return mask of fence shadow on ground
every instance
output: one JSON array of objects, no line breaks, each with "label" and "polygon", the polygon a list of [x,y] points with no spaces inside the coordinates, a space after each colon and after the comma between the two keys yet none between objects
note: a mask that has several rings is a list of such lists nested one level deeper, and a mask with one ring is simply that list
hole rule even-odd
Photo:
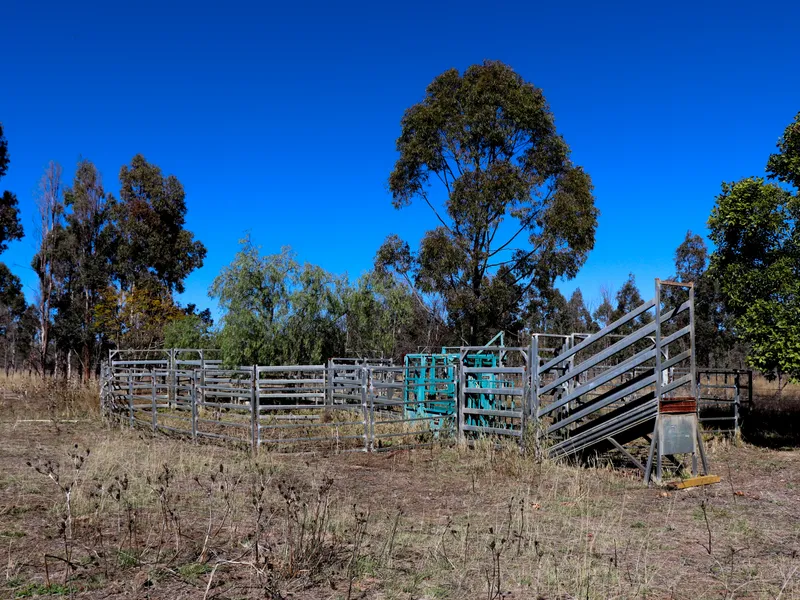
[{"label": "fence shadow on ground", "polygon": [[741,429],[743,440],[751,444],[773,449],[794,448],[800,446],[800,396],[791,393],[782,395],[754,395],[753,403],[743,414]]}]

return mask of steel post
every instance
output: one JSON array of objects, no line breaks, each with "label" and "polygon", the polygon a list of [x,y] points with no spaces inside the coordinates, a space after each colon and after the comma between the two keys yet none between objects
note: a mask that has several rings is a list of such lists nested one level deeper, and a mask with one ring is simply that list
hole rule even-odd
[{"label": "steel post", "polygon": [[251,412],[251,431],[252,437],[251,441],[252,451],[255,456],[258,452],[260,439],[259,434],[259,427],[260,423],[259,414],[260,410],[259,403],[258,370],[257,366],[253,364],[251,374],[250,406]]},{"label": "steel post", "polygon": [[151,390],[151,395],[152,427],[154,433],[157,429],[157,395],[156,391],[157,387],[155,370],[154,367],[151,371],[151,381],[152,385]]},{"label": "steel post", "polygon": [[458,372],[458,387],[456,400],[457,404],[457,437],[459,442],[463,442],[465,439],[464,427],[465,423],[464,409],[465,405],[465,394],[464,390],[466,385],[463,360],[457,364]]},{"label": "steel post", "polygon": [[129,424],[132,429],[134,425],[134,408],[133,389],[133,385],[132,374],[130,370],[128,372],[128,393],[129,415]]},{"label": "steel post", "polygon": [[197,389],[199,376],[197,370],[195,370],[192,375],[192,381],[190,393],[191,411],[191,427],[192,439],[196,442],[197,434],[197,421],[198,417],[197,400]]},{"label": "steel post", "polygon": [[360,367],[359,370],[361,371],[360,375],[361,383],[360,389],[361,393],[361,403],[363,419],[364,433],[364,450],[369,452],[369,414],[367,402],[368,392],[368,369],[364,367]]}]

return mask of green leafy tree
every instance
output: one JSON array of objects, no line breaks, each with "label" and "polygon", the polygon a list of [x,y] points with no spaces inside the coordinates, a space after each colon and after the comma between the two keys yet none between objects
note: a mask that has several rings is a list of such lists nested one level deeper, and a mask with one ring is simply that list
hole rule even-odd
[{"label": "green leafy tree", "polygon": [[55,305],[54,334],[60,346],[76,353],[82,366],[82,375],[84,380],[88,379],[99,358],[98,332],[94,325],[95,310],[103,292],[111,283],[114,243],[110,215],[113,206],[107,200],[100,174],[89,160],[81,160],[78,165],[72,186],[64,191],[65,218],[63,227],[56,229],[54,246],[57,276],[59,284]]},{"label": "green leafy tree", "polygon": [[288,287],[290,274],[297,266],[289,249],[285,247],[279,255],[262,256],[249,237],[241,241],[241,248],[230,265],[224,267],[214,281],[209,291],[210,296],[218,299],[220,308],[223,312],[218,340],[225,362],[230,365],[260,364],[264,365],[279,364],[282,358],[279,346],[281,323],[289,316]]},{"label": "green leafy tree", "polygon": [[139,285],[129,291],[109,286],[103,293],[95,308],[95,328],[118,348],[139,349],[155,349],[164,347],[165,331],[172,322],[183,317],[185,313],[175,304],[171,291],[167,287],[151,282],[147,285]]},{"label": "green leafy tree", "polygon": [[[23,360],[30,357],[30,348],[35,334],[29,327],[31,313],[23,295],[21,282],[4,263],[0,262],[0,346],[2,350],[6,374],[18,367],[20,356]],[[4,191],[0,197],[0,254],[6,250],[10,241],[22,239],[23,229],[20,221],[17,196],[9,191]],[[0,180],[7,172],[10,161],[7,141],[0,122]]]},{"label": "green leafy tree", "polygon": [[540,291],[531,301],[528,307],[528,319],[532,332],[558,334],[566,334],[570,328],[569,318],[567,314],[568,308],[567,300],[557,288],[552,288],[547,290]]},{"label": "green leafy tree", "polygon": [[674,255],[675,271],[676,272],[675,279],[680,282],[686,283],[691,282],[698,283],[701,279],[706,270],[708,259],[708,254],[707,247],[702,237],[687,230],[684,240],[677,248]]},{"label": "green leafy tree", "polygon": [[302,268],[298,268],[291,274],[289,302],[290,311],[282,337],[284,348],[282,361],[291,364],[320,364],[329,358],[343,354],[346,337],[343,324],[346,307],[345,299],[348,291],[347,278],[334,276],[316,265],[305,264]]},{"label": "green leafy tree", "polygon": [[345,278],[337,277],[314,265],[300,265],[289,248],[284,248],[280,254],[263,256],[248,237],[231,264],[222,270],[211,286],[210,295],[217,298],[223,311],[218,339],[226,363],[230,365],[255,364],[320,364],[330,357],[343,355],[345,341],[344,322],[347,283]]},{"label": "green leafy tree", "polygon": [[777,144],[778,152],[769,157],[767,167],[768,176],[783,185],[768,183],[763,178],[747,178],[734,183],[724,183],[709,220],[712,241],[717,245],[711,259],[710,272],[718,288],[738,339],[748,347],[747,363],[769,376],[776,376],[780,379],[786,374],[790,380],[800,381],[800,251],[798,221],[800,214],[800,112],[786,129]]},{"label": "green leafy tree", "polygon": [[216,343],[212,330],[213,323],[197,314],[187,314],[170,322],[164,329],[164,348],[178,348],[199,349],[214,348]]},{"label": "green leafy tree", "polygon": [[538,296],[529,308],[530,314],[528,319],[534,332],[567,335],[574,333],[590,333],[598,328],[584,302],[582,293],[579,288],[574,291],[569,300],[557,289],[554,288]]},{"label": "green leafy tree", "polygon": [[613,320],[614,307],[612,303],[611,293],[605,286],[601,291],[602,302],[594,312],[592,316],[595,323],[602,329],[609,325]]},{"label": "green leafy tree", "polygon": [[[9,241],[22,239],[23,235],[23,229],[19,217],[18,201],[16,195],[8,191],[3,191],[0,197],[0,253],[7,250]],[[8,143],[4,135],[2,124],[0,122],[0,180],[7,172],[10,161],[8,150]]]},{"label": "green leafy tree", "polygon": [[[430,207],[441,225],[426,233],[416,253],[394,236],[389,237],[379,253],[380,262],[409,280],[423,295],[443,297],[446,312],[460,339],[475,345],[500,329],[519,330],[520,308],[526,295],[551,288],[558,277],[574,278],[593,246],[598,212],[594,205],[591,180],[583,170],[571,162],[569,147],[556,130],[553,117],[540,89],[527,82],[502,62],[489,61],[468,68],[463,75],[453,68],[436,77],[428,87],[424,100],[405,111],[397,144],[399,156],[388,182],[395,208],[401,208],[420,198]],[[438,181],[444,194],[442,204],[430,186],[431,181]]]},{"label": "green leafy tree", "polygon": [[8,249],[8,241],[19,240],[23,238],[23,229],[19,219],[19,214],[18,203],[16,195],[8,191],[4,191],[0,197],[0,253]]},{"label": "green leafy tree", "polygon": [[[632,311],[644,303],[642,296],[636,284],[635,277],[631,272],[626,280],[615,296],[616,303],[613,311],[610,317],[610,322],[616,321]],[[647,323],[651,321],[652,317],[649,312],[646,312],[637,317],[631,322],[626,323],[615,332],[621,335],[625,335],[630,333],[639,326]]]},{"label": "green leafy tree", "polygon": [[[675,280],[684,283],[693,282],[695,291],[695,345],[697,361],[700,366],[743,366],[743,349],[733,334],[731,316],[725,309],[720,292],[720,286],[711,273],[707,270],[709,257],[707,247],[702,237],[689,231],[675,253]],[[672,302],[676,306],[688,298],[688,292],[682,289],[672,288],[665,288]]]},{"label": "green leafy tree", "polygon": [[184,292],[184,279],[194,270],[202,266],[207,251],[204,245],[195,239],[192,233],[185,228],[186,202],[184,188],[174,175],[163,176],[159,167],[146,161],[142,155],[135,155],[129,165],[123,166],[120,172],[120,201],[113,201],[112,215],[116,234],[115,265],[115,276],[125,290],[151,279],[171,290]]},{"label": "green leafy tree", "polygon": [[416,344],[427,345],[427,340],[417,337],[415,329],[417,310],[419,305],[409,287],[398,281],[389,273],[374,270],[361,277],[347,295],[345,323],[346,335],[346,354],[361,357],[367,356],[390,357],[400,358],[402,354],[413,351]]},{"label": "green leafy tree", "polygon": [[724,184],[709,220],[712,240],[717,247],[711,258],[712,275],[718,283],[727,309],[732,313],[734,330],[739,338],[749,345],[748,364],[768,375],[788,375],[791,380],[800,380],[800,248],[797,243],[800,236],[796,223],[800,217],[800,199],[778,185],[767,183],[761,178],[748,178],[737,182]]},{"label": "green leafy tree", "polygon": [[186,203],[183,187],[174,175],[164,176],[159,168],[138,155],[120,170],[120,199],[105,195],[100,175],[90,162],[82,161],[78,166],[73,186],[65,192],[65,233],[63,248],[72,248],[71,270],[64,274],[58,313],[61,317],[63,336],[81,348],[84,368],[88,365],[85,356],[98,356],[105,345],[140,349],[161,347],[170,324],[188,315],[176,304],[173,294],[184,290],[184,280],[194,270],[202,265],[207,250],[185,227]]},{"label": "green leafy tree", "polygon": [[771,155],[768,161],[767,168],[770,177],[794,187],[800,194],[800,113],[798,113],[793,121],[785,130],[777,145],[779,152]]},{"label": "green leafy tree", "polygon": [[30,328],[30,308],[25,300],[20,279],[12,273],[5,264],[0,263],[0,349],[6,374],[12,369],[17,369],[24,360],[29,358],[35,330]]},{"label": "green leafy tree", "polygon": [[0,336],[7,336],[10,320],[18,317],[24,312],[27,307],[22,289],[22,285],[20,279],[10,271],[4,263],[0,263],[0,306],[2,306],[6,320],[0,323]]},{"label": "green leafy tree", "polygon": [[572,294],[567,304],[567,313],[571,331],[569,333],[593,333],[599,329],[585,303],[581,290],[578,288]]}]

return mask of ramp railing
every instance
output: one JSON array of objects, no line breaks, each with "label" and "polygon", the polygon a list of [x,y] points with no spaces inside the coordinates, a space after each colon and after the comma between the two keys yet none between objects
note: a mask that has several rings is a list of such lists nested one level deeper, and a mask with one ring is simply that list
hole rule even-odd
[{"label": "ramp railing", "polygon": [[[552,456],[578,455],[590,451],[618,450],[649,477],[656,440],[661,440],[657,466],[657,478],[661,476],[661,457],[690,448],[693,458],[698,445],[696,395],[694,391],[694,329],[693,286],[656,280],[656,294],[654,299],[641,305],[599,331],[576,343],[567,342],[565,350],[553,358],[534,361],[533,384],[535,391],[533,413],[538,423],[540,435],[553,440],[547,451]],[[657,421],[672,422],[672,417],[658,418],[660,414],[691,414],[691,443],[671,445],[665,441],[670,434],[656,431]],[[650,439],[651,443],[650,459],[647,467],[625,446],[640,438]],[[663,294],[662,288],[677,290],[688,286],[688,294],[675,293]]]}]

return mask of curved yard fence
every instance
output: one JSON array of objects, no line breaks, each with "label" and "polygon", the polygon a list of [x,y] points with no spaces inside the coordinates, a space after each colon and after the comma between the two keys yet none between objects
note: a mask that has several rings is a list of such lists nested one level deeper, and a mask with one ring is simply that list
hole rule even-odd
[{"label": "curved yard fence", "polygon": [[[424,446],[455,438],[456,402],[430,399],[421,401],[407,393],[406,376],[409,370],[405,367],[346,364],[277,366],[258,366],[225,370],[217,365],[195,370],[165,368],[165,364],[116,364],[112,362],[103,368],[101,403],[104,414],[135,426],[185,435],[195,439],[209,438],[250,445],[253,449],[264,448],[296,452],[321,450],[338,451],[375,451]],[[429,410],[435,404],[438,411]]]}]

